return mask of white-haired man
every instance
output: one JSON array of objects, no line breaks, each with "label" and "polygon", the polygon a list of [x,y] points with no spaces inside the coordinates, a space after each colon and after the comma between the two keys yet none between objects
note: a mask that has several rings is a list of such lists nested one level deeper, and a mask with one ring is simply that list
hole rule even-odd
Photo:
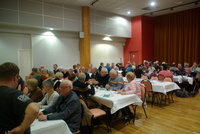
[{"label": "white-haired man", "polygon": [[119,90],[123,88],[124,86],[124,82],[122,77],[120,76],[118,76],[118,74],[116,70],[112,69],[110,72],[110,77],[108,83],[105,87],[107,88],[105,89],[111,90],[118,89]]},{"label": "white-haired man", "polygon": [[50,120],[63,119],[67,124],[71,132],[73,133],[79,130],[80,129],[81,117],[81,104],[79,99],[75,92],[71,90],[73,88],[72,83],[71,81],[67,80],[63,80],[60,85],[60,95],[57,100],[54,104],[43,111],[39,113],[38,119],[41,121],[44,120]]}]

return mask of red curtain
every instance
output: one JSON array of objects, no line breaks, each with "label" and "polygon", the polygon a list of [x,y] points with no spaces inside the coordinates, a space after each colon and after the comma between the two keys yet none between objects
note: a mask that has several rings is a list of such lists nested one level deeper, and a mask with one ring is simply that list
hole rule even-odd
[{"label": "red curtain", "polygon": [[189,10],[166,15],[162,16],[155,17],[154,20],[155,27],[154,31],[155,39],[154,54],[154,58],[155,60],[159,60],[160,62],[164,61],[170,64],[173,62],[180,63],[182,63],[187,62],[191,64],[194,62],[200,63],[200,52],[199,54],[200,48],[200,8],[196,8],[196,9]]}]

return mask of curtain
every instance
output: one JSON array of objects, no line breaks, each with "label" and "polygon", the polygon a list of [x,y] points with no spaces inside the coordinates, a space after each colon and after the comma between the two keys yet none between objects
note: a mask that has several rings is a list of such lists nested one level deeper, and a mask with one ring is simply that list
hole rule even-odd
[{"label": "curtain", "polygon": [[154,32],[154,42],[155,40],[154,49],[154,59],[159,61],[160,62],[164,61],[170,64],[173,62],[180,63],[182,63],[187,62],[191,64],[194,62],[200,63],[200,52],[199,54],[200,48],[200,8],[197,8],[189,10],[175,13],[162,16],[155,17],[154,20],[155,27]]}]

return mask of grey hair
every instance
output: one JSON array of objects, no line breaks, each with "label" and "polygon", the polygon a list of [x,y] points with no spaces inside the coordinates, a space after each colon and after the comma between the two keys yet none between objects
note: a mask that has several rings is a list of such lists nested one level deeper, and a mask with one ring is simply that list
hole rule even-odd
[{"label": "grey hair", "polygon": [[54,84],[54,81],[50,78],[47,79],[42,82],[43,86],[44,85],[50,86],[50,88],[53,88]]},{"label": "grey hair", "polygon": [[108,72],[107,68],[102,68],[101,71],[105,71],[106,73],[107,75],[108,73]]},{"label": "grey hair", "polygon": [[78,76],[78,80],[80,81],[84,81],[86,77],[87,76],[83,73],[79,73]]},{"label": "grey hair", "polygon": [[48,71],[48,75],[51,76],[53,73],[53,71]]},{"label": "grey hair", "polygon": [[70,88],[73,89],[73,86],[71,81],[69,80],[64,80],[61,82],[66,82],[68,86],[72,87]]},{"label": "grey hair", "polygon": [[116,70],[112,69],[110,72],[110,74],[113,74],[117,76],[118,74]]}]

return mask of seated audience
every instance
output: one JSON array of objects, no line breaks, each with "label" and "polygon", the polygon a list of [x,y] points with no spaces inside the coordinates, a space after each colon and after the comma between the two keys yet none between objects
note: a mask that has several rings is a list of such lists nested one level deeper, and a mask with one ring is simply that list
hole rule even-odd
[{"label": "seated audience", "polygon": [[28,93],[27,96],[35,102],[39,102],[43,99],[43,95],[42,91],[38,86],[38,81],[35,79],[28,79],[27,82]]},{"label": "seated audience", "polygon": [[63,78],[66,79],[69,75],[68,70],[66,68],[62,70],[64,71],[62,72],[63,74]]},{"label": "seated audience", "polygon": [[48,71],[48,75],[49,77],[48,78],[54,79],[55,76],[53,71]]},{"label": "seated audience", "polygon": [[33,71],[34,74],[33,74],[32,78],[36,79],[36,81],[37,79],[40,85],[41,79],[41,75],[38,68],[34,68]]},{"label": "seated audience", "polygon": [[185,69],[183,68],[185,67],[181,67],[183,66],[179,63],[177,67],[174,72],[175,75],[185,75],[186,73]]},{"label": "seated audience", "polygon": [[60,92],[59,88],[60,84],[63,79],[63,73],[59,72],[58,71],[55,75],[55,79],[53,79],[54,83],[54,90],[58,92],[59,93]]},{"label": "seated audience", "polygon": [[167,66],[168,65],[164,64],[162,66],[162,71],[159,72],[158,75],[161,74],[165,76],[165,77],[169,77],[173,79],[173,75],[171,71],[169,71]]},{"label": "seated audience", "polygon": [[47,108],[43,111],[39,113],[38,118],[39,121],[48,120],[54,120],[63,119],[67,124],[71,132],[73,133],[79,130],[80,129],[81,117],[81,112],[82,114],[81,108],[81,104],[79,99],[77,95],[71,89],[73,88],[72,83],[71,81],[67,80],[63,80],[60,85],[60,95],[57,100],[54,104]]},{"label": "seated audience", "polygon": [[86,80],[87,82],[90,78],[90,76],[86,71],[86,70],[84,66],[83,65],[80,69],[80,72],[84,73],[86,76],[85,82]]},{"label": "seated audience", "polygon": [[76,79],[76,75],[74,74],[70,74],[68,78],[68,80],[69,80],[73,83]]},{"label": "seated audience", "polygon": [[121,93],[122,95],[129,94],[135,94],[139,97],[141,98],[141,93],[140,86],[136,80],[135,79],[135,74],[131,72],[128,72],[126,75],[126,77],[127,81],[129,82],[124,84],[124,88],[123,88]]},{"label": "seated audience", "polygon": [[130,72],[134,72],[133,67],[132,69],[132,64],[128,64],[126,70],[125,71],[126,73]]},{"label": "seated audience", "polygon": [[138,66],[134,71],[134,72],[136,76],[136,78],[141,78],[142,74],[143,74],[142,67],[143,66],[139,65]]},{"label": "seated audience", "polygon": [[92,72],[91,78],[93,82],[93,80],[94,80],[98,80],[97,79],[100,75],[98,72],[97,68],[95,67],[93,67],[91,72]]},{"label": "seated audience", "polygon": [[92,84],[97,85],[101,87],[104,87],[105,89],[105,85],[108,84],[108,81],[110,77],[109,77],[107,68],[102,68],[100,74],[101,75],[97,78],[98,79],[92,82],[94,83]]},{"label": "seated audience", "polygon": [[88,69],[88,73],[91,73],[91,70],[93,66],[92,64],[89,64]]},{"label": "seated audience", "polygon": [[102,70],[100,69],[104,67],[104,64],[105,63],[101,62],[99,68],[98,67],[98,72],[99,72]]},{"label": "seated audience", "polygon": [[[111,63],[107,63],[105,67],[104,65],[104,68],[107,68],[108,72],[109,73],[111,69],[110,64]],[[103,68],[102,66],[101,70]],[[101,72],[100,70],[99,72]]]},{"label": "seated audience", "polygon": [[56,91],[54,91],[53,87],[54,83],[52,79],[47,79],[42,82],[44,92],[46,93],[43,99],[41,99],[43,100],[39,102],[36,104],[40,105],[40,108],[46,108],[54,104],[54,103],[57,99],[59,95]]},{"label": "seated audience", "polygon": [[120,76],[118,76],[118,74],[116,70],[112,69],[110,72],[110,77],[108,83],[109,84],[106,84],[105,88],[109,90],[120,89],[122,89],[124,85],[124,82],[122,77]]},{"label": "seated audience", "polygon": [[46,69],[42,69],[41,72],[41,81],[43,81],[49,77],[48,72],[48,70]]},{"label": "seated audience", "polygon": [[[85,81],[86,77],[84,73],[79,73],[77,77],[77,79],[73,84],[73,92],[74,90],[77,95],[77,96],[81,96],[80,95],[87,101],[88,105],[89,108],[93,107],[95,107],[93,106],[97,104],[95,104],[90,100],[88,96],[90,95],[88,94],[92,95],[96,94],[95,93],[94,87],[92,82],[90,80],[86,82]],[[90,88],[87,86],[90,85]]]},{"label": "seated audience", "polygon": [[20,91],[16,89],[17,85],[18,85],[19,73],[19,69],[17,65],[13,63],[9,62],[7,62],[0,65],[0,108],[1,106],[0,115],[0,134],[30,134],[30,126],[35,119],[38,114],[39,110],[38,106],[24,94]]}]

